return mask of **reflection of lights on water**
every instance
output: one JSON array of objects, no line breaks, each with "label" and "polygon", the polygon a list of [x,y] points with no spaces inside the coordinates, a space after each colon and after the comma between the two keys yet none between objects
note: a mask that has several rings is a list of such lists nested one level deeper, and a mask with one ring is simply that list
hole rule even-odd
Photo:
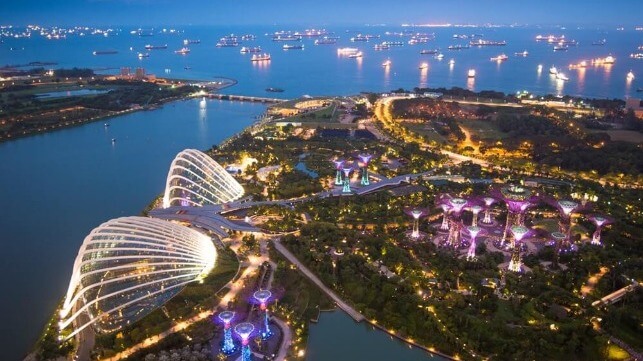
[{"label": "reflection of lights on water", "polygon": [[466,85],[468,90],[473,91],[475,88],[475,77],[468,77],[467,79],[467,83]]},{"label": "reflection of lights on water", "polygon": [[362,69],[363,59],[360,55],[360,57],[357,57],[356,60],[357,65],[358,69],[359,70],[361,71]]},{"label": "reflection of lights on water", "polygon": [[390,73],[390,66],[385,66],[384,69],[384,75],[385,85],[389,85]]},{"label": "reflection of lights on water", "polygon": [[424,67],[420,69],[420,86],[426,86],[428,81],[428,67]]},{"label": "reflection of lights on water", "polygon": [[453,72],[454,67],[455,63],[455,60],[453,59],[452,58],[449,62],[449,72]]},{"label": "reflection of lights on water", "polygon": [[631,70],[626,76],[626,92],[629,93],[632,83],[635,78],[635,76],[633,72]]},{"label": "reflection of lights on water", "polygon": [[205,97],[204,97],[200,100],[199,105],[201,109],[205,109],[207,105]]},{"label": "reflection of lights on water", "polygon": [[542,73],[543,67],[542,63],[541,65],[540,63],[537,68],[537,77],[540,78]]},{"label": "reflection of lights on water", "polygon": [[563,79],[556,79],[556,93],[558,96],[562,96],[564,86],[565,82]]},{"label": "reflection of lights on water", "polygon": [[582,91],[584,88],[584,81],[586,69],[583,67],[579,67],[577,73],[577,82],[579,91]]}]

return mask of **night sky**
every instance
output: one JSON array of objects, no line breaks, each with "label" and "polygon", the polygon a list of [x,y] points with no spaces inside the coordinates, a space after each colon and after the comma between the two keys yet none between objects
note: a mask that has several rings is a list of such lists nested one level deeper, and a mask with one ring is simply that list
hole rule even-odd
[{"label": "night sky", "polygon": [[396,0],[317,0],[118,0],[0,0],[0,23],[18,25],[33,23],[48,25],[208,25],[235,24],[244,25],[263,24],[331,25],[336,24],[381,24],[398,25],[402,23],[465,23],[534,24],[553,25],[557,24],[574,25],[643,25],[643,0],[537,0],[533,1],[517,0]]}]

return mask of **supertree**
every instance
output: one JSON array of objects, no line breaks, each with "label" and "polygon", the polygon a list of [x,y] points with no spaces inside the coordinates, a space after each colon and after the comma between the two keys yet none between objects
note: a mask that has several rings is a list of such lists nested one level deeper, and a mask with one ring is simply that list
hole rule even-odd
[{"label": "supertree", "polygon": [[472,224],[470,225],[475,226],[476,226],[478,222],[478,214],[481,212],[482,208],[482,207],[478,205],[474,205],[470,207],[471,212],[473,213]]},{"label": "supertree", "polygon": [[508,268],[510,271],[517,272],[521,272],[522,265],[520,255],[520,243],[524,237],[526,235],[531,231],[523,226],[512,226],[511,229],[515,243],[512,252],[512,256]]},{"label": "supertree", "polygon": [[234,329],[237,334],[241,339],[242,342],[241,355],[240,361],[252,361],[252,354],[249,345],[249,339],[254,330],[254,325],[247,322],[236,325]]},{"label": "supertree", "polygon": [[360,154],[358,156],[361,161],[362,165],[363,165],[362,170],[361,184],[364,185],[369,185],[370,183],[368,173],[368,166],[370,161],[373,156],[370,154]]},{"label": "supertree", "polygon": [[413,218],[413,226],[411,234],[411,237],[416,239],[420,237],[419,226],[419,220],[422,216],[426,214],[425,210],[420,208],[406,208],[404,211],[405,213]]},{"label": "supertree", "polygon": [[344,174],[343,187],[342,192],[345,193],[349,193],[351,192],[350,181],[350,174],[352,170],[352,168],[346,168],[346,167],[342,169]]},{"label": "supertree", "polygon": [[339,160],[334,160],[333,163],[335,164],[336,172],[335,181],[335,185],[343,185],[342,172],[343,165],[345,160],[341,160],[337,159]]},{"label": "supertree", "polygon": [[475,259],[476,255],[475,253],[476,247],[476,239],[479,234],[483,231],[481,227],[475,226],[469,226],[465,228],[468,232],[470,236],[470,245],[467,254],[467,260],[471,260]]},{"label": "supertree", "polygon": [[273,333],[270,329],[269,324],[269,315],[267,307],[267,303],[270,298],[273,294],[268,290],[261,290],[254,292],[253,297],[259,302],[261,311],[264,313],[263,318],[263,329],[259,332],[261,332],[261,339],[265,340],[271,337]]},{"label": "supertree", "polygon": [[448,200],[450,207],[451,218],[450,223],[449,234],[447,240],[447,245],[452,246],[457,248],[460,244],[460,240],[461,226],[460,219],[462,211],[467,204],[467,200],[462,198],[450,198]]},{"label": "supertree", "polygon": [[580,205],[576,202],[567,200],[560,200],[556,202],[556,206],[559,211],[560,215],[560,223],[559,221],[560,233],[565,234],[564,247],[566,249],[571,246],[572,214],[579,209]]},{"label": "supertree", "polygon": [[613,223],[613,219],[609,217],[601,215],[593,215],[588,218],[596,225],[596,229],[592,236],[591,244],[596,245],[601,245],[601,235],[602,227],[609,224]]},{"label": "supertree", "polygon": [[553,259],[553,263],[557,268],[558,264],[558,260],[560,251],[563,244],[566,239],[567,238],[565,234],[560,232],[551,232],[551,237],[554,243],[555,250]]},{"label": "supertree", "polygon": [[449,230],[449,219],[448,215],[449,213],[450,207],[448,203],[441,203],[440,206],[443,212],[443,216],[442,221],[440,228],[442,230]]},{"label": "supertree", "polygon": [[482,221],[485,224],[492,224],[491,211],[491,207],[496,201],[496,199],[491,197],[484,197],[483,200],[485,207],[484,217]]},{"label": "supertree", "polygon": [[238,350],[238,345],[233,341],[231,323],[235,315],[235,313],[231,311],[222,311],[218,316],[219,320],[223,322],[224,326],[224,337],[221,343],[220,351],[226,355],[230,355],[234,353]]},{"label": "supertree", "polygon": [[512,226],[517,225],[524,225],[524,212],[530,207],[535,205],[538,201],[538,197],[532,195],[532,191],[526,188],[514,185],[509,185],[493,191],[497,197],[505,202],[508,210],[506,222],[502,238],[500,244],[504,245],[509,235]]}]

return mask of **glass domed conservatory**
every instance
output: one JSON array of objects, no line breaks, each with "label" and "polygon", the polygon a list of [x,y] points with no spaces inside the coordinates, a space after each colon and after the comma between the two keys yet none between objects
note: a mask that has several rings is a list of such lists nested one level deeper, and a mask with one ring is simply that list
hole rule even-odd
[{"label": "glass domed conservatory", "polygon": [[61,313],[60,330],[72,328],[70,333],[65,332],[65,338],[70,338],[91,324],[97,332],[113,332],[138,320],[173,297],[187,284],[202,279],[214,266],[217,254],[211,239],[207,236],[187,227],[159,219],[140,217],[124,217],[111,220],[94,229],[84,240],[74,264],[71,278]]},{"label": "glass domed conservatory", "polygon": [[187,149],[177,154],[171,165],[167,178],[165,192],[163,200],[163,209],[172,206],[199,206],[219,204],[233,201],[240,198],[244,193],[242,186],[220,165],[205,153],[192,149]]}]

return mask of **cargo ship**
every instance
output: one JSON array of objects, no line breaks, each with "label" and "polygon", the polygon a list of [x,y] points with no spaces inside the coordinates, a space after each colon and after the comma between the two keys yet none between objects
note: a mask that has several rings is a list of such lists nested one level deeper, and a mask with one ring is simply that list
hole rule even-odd
[{"label": "cargo ship", "polygon": [[515,54],[515,56],[519,56],[526,57],[528,56],[528,51],[524,50],[526,51],[513,53]]},{"label": "cargo ship", "polygon": [[299,41],[301,40],[301,36],[289,35],[277,35],[272,38],[272,41],[278,42],[291,41]]},{"label": "cargo ship", "polygon": [[390,49],[390,46],[386,44],[382,43],[383,44],[375,44],[374,46],[374,50],[386,50]]},{"label": "cargo ship", "polygon": [[186,47],[184,47],[179,50],[174,51],[175,54],[184,55],[188,55],[186,54],[190,53],[190,49]]},{"label": "cargo ship", "polygon": [[485,46],[504,46],[506,45],[506,41],[495,41],[479,39],[475,39],[477,40],[471,40],[469,43],[470,46],[476,46],[480,47]]},{"label": "cargo ship", "polygon": [[284,50],[302,50],[304,49],[304,45],[298,45],[284,44],[282,48]]},{"label": "cargo ship", "polygon": [[495,57],[490,58],[491,61],[495,61],[500,62],[508,60],[508,56],[504,54],[501,54]]},{"label": "cargo ship", "polygon": [[351,37],[350,40],[352,42],[365,42],[369,41],[369,37],[359,34],[355,37]]},{"label": "cargo ship", "polygon": [[200,40],[184,39],[183,42],[184,45],[195,44],[200,44],[201,42]]},{"label": "cargo ship", "polygon": [[98,51],[93,51],[92,54],[95,55],[109,55],[116,54],[119,52],[115,50],[100,50]]},{"label": "cargo ship", "polygon": [[240,44],[236,41],[230,40],[219,40],[221,41],[217,42],[216,47],[236,47]]},{"label": "cargo ship", "polygon": [[329,45],[336,44],[336,39],[331,39],[327,37],[323,37],[325,38],[317,39],[315,40],[314,44],[317,45]]},{"label": "cargo ship", "polygon": [[467,77],[470,78],[475,78],[476,75],[476,71],[473,69],[469,69],[467,73]]},{"label": "cargo ship", "polygon": [[266,53],[259,55],[255,54],[252,56],[251,61],[253,62],[270,61],[271,59],[271,55]]},{"label": "cargo ship", "polygon": [[420,51],[420,54],[425,55],[434,55],[438,53],[438,50],[429,50],[425,49]]},{"label": "cargo ship", "polygon": [[359,52],[353,53],[348,55],[349,58],[360,58],[364,55],[363,54],[361,51],[357,51]]},{"label": "cargo ship", "polygon": [[458,44],[456,45],[451,45],[446,48],[449,50],[459,50],[468,49],[471,47],[468,45],[462,45]]},{"label": "cargo ship", "polygon": [[262,51],[261,47],[243,47],[240,49],[240,53],[259,53]]},{"label": "cargo ship", "polygon": [[146,46],[145,44],[145,49],[150,50],[154,50],[167,49],[168,45],[167,44],[161,45],[153,45],[147,44]]}]

